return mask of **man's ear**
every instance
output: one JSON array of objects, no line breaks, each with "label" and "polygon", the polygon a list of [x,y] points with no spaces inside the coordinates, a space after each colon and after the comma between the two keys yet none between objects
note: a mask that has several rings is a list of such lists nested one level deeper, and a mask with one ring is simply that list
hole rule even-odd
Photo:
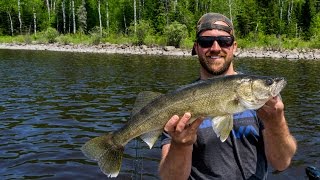
[{"label": "man's ear", "polygon": [[237,50],[237,43],[238,42],[234,41],[233,46],[233,54],[235,54]]},{"label": "man's ear", "polygon": [[192,49],[192,55],[196,55],[198,54],[197,50],[198,51],[197,45],[198,47],[198,45],[195,41]]}]

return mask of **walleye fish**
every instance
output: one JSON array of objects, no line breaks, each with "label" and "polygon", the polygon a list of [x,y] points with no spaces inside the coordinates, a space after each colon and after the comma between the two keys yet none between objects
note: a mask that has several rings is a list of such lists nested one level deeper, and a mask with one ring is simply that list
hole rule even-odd
[{"label": "walleye fish", "polygon": [[124,127],[117,131],[94,138],[85,143],[81,149],[85,156],[93,160],[98,161],[101,171],[109,177],[117,177],[120,171],[124,147],[129,141],[139,136],[151,149],[154,144],[163,130],[164,126],[171,117],[175,114],[181,116],[186,112],[190,112],[192,116],[190,123],[199,117],[214,117],[212,121],[214,131],[223,143],[227,139],[233,127],[233,114],[242,112],[248,109],[257,109],[264,105],[270,98],[277,96],[286,84],[286,79],[278,77],[252,76],[243,75],[233,75],[213,78],[205,80],[201,80],[168,93],[164,94],[149,92],[143,92],[138,95],[130,119]]}]

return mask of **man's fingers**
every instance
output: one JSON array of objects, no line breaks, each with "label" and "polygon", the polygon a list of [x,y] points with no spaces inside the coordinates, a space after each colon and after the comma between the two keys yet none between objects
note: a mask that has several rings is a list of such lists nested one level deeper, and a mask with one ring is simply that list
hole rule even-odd
[{"label": "man's fingers", "polygon": [[199,129],[198,128],[205,118],[201,117],[197,118],[190,126],[190,129],[195,130]]},{"label": "man's fingers", "polygon": [[276,96],[270,99],[270,100],[265,103],[265,105],[272,106],[273,106],[280,101],[282,101],[280,96]]},{"label": "man's fingers", "polygon": [[178,123],[176,127],[176,131],[178,132],[182,132],[185,128],[185,127],[188,123],[189,119],[191,118],[191,114],[188,112],[186,112]]},{"label": "man's fingers", "polygon": [[189,126],[188,129],[190,129],[194,131],[198,128],[204,119],[203,117],[198,118],[193,122],[189,125],[189,121],[191,117],[191,113],[187,112],[186,112],[181,119],[176,115],[172,116],[171,118],[166,124],[164,128],[165,131],[168,132],[180,132],[180,133],[184,130],[185,130],[187,126]]},{"label": "man's fingers", "polygon": [[177,124],[179,121],[179,116],[175,115],[173,116],[172,116],[168,122],[166,124],[164,128],[164,129],[166,132],[170,132],[175,131],[175,129],[177,125]]}]

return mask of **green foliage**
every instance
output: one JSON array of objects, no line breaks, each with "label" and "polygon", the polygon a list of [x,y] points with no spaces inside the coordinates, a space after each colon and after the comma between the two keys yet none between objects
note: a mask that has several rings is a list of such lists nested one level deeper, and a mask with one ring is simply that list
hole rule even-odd
[{"label": "green foliage", "polygon": [[304,49],[310,47],[310,43],[307,42],[300,38],[293,38],[287,39],[289,38],[284,38],[283,45],[282,47],[285,49],[299,49],[297,48]]},{"label": "green foliage", "polygon": [[47,38],[49,43],[53,43],[56,42],[56,38],[57,38],[59,34],[57,30],[53,28],[49,27],[46,31],[45,34],[46,38]]},{"label": "green foliage", "polygon": [[72,34],[73,33],[65,35],[70,38],[70,44],[91,44],[91,37],[90,35],[86,35],[81,33]]},{"label": "green foliage", "polygon": [[57,30],[51,27],[47,28],[47,29],[44,34],[46,39],[48,40],[48,43],[52,43],[56,42],[56,38],[57,38],[59,34]]},{"label": "green foliage", "polygon": [[72,39],[73,38],[69,35],[62,35],[57,38],[57,42],[61,43],[59,44],[67,45],[71,43]]},{"label": "green foliage", "polygon": [[312,22],[311,25],[311,34],[312,32],[311,43],[310,41],[311,45],[310,44],[311,48],[316,48],[320,49],[320,12],[318,12],[314,17]]},{"label": "green foliage", "polygon": [[186,38],[182,40],[180,47],[186,49],[190,49],[191,50],[194,44],[194,39],[192,38]]},{"label": "green foliage", "polygon": [[87,29],[87,12],[85,6],[85,2],[86,1],[82,0],[82,4],[80,6],[77,11],[77,14],[79,26],[79,30],[81,33],[85,33]]},{"label": "green foliage", "polygon": [[241,0],[239,4],[238,11],[234,16],[235,18],[234,26],[236,27],[236,32],[240,37],[244,37],[248,35],[251,31],[252,32],[256,31],[257,24],[258,24],[262,25],[258,22],[261,20],[257,18],[257,16],[259,13],[257,9],[257,5],[255,0]]},{"label": "green foliage", "polygon": [[320,35],[316,36],[313,36],[311,40],[310,45],[309,47],[312,48],[320,49]]},{"label": "green foliage", "polygon": [[33,43],[32,42],[32,36],[31,36],[28,34],[24,36],[24,43],[29,44]]},{"label": "green foliage", "polygon": [[11,36],[0,36],[0,43],[12,43],[12,41],[13,37]]},{"label": "green foliage", "polygon": [[263,42],[268,49],[275,50],[281,50],[282,46],[282,41],[281,37],[277,37],[276,35],[265,35],[263,38]]},{"label": "green foliage", "polygon": [[249,33],[245,38],[237,38],[236,40],[238,44],[238,47],[241,48],[247,48],[260,47],[264,46],[264,35],[261,33],[254,33],[253,32]]},{"label": "green foliage", "polygon": [[[134,17],[133,0],[100,0],[101,6],[101,14],[103,34],[100,34],[99,26],[98,5],[97,0],[74,0],[75,6],[76,25],[77,34],[70,34],[73,30],[71,0],[66,0],[48,1],[51,9],[49,17],[46,1],[40,0],[21,0],[22,33],[33,33],[34,22],[33,15],[36,14],[37,35],[15,36],[12,38],[2,38],[6,41],[21,43],[31,43],[35,41],[42,43],[52,43],[57,41],[63,44],[77,44],[81,43],[92,44],[98,44],[102,42],[118,43],[127,43],[153,45],[172,45],[178,47],[191,48],[195,35],[195,27],[198,20],[205,12],[219,12],[231,18],[234,24],[240,46],[247,47],[268,47],[276,49],[281,48],[309,47],[318,48],[319,46],[320,29],[319,0],[232,0],[228,1],[224,0],[180,0],[176,1],[162,0],[137,1],[136,11],[138,23],[136,27],[136,33],[132,33]],[[16,0],[2,0],[0,3],[0,36],[4,36],[11,35],[9,14],[12,21],[14,34],[18,34],[19,30],[18,11],[18,4]],[[65,9],[65,28],[64,30],[62,7],[63,1]],[[65,34],[56,38],[61,31]],[[107,29],[107,22],[110,24]]]},{"label": "green foliage", "polygon": [[101,42],[102,38],[100,31],[100,28],[97,26],[93,28],[89,33],[91,37],[91,44],[93,45],[97,45]]},{"label": "green foliage", "polygon": [[157,30],[158,34],[163,34],[163,30],[164,30],[167,24],[166,21],[166,17],[164,13],[161,13],[156,17],[154,26],[156,27],[156,32]]},{"label": "green foliage", "polygon": [[[130,33],[134,35],[135,40],[135,44],[140,45],[145,44],[145,39],[147,35],[151,35],[153,32],[153,30],[148,22],[144,20],[140,20],[135,27],[133,23],[129,28]],[[136,32],[135,31],[136,28]]]},{"label": "green foliage", "polygon": [[255,48],[257,47],[262,48],[266,48],[270,50],[297,49],[311,48],[315,46],[317,46],[317,42],[307,42],[302,39],[298,38],[288,38],[285,36],[278,36],[278,37],[274,35],[266,35],[261,33],[255,34],[250,33],[250,35],[245,38],[241,39],[237,39],[238,45],[238,47],[243,48]]},{"label": "green foliage", "polygon": [[315,15],[312,21],[311,26],[311,32],[313,36],[318,36],[319,38],[320,34],[320,12],[316,15]]},{"label": "green foliage", "polygon": [[186,25],[178,23],[179,22],[174,21],[173,23],[166,27],[164,33],[167,39],[167,45],[178,47],[180,47],[180,44],[183,38],[184,39],[187,35],[187,29]]},{"label": "green foliage", "polygon": [[310,41],[310,48],[320,49],[320,33],[318,33],[313,36],[312,37]]},{"label": "green foliage", "polygon": [[146,2],[150,8],[145,8],[143,13],[147,20],[150,20],[153,28],[157,34],[163,34],[163,31],[165,27],[167,24],[167,18],[166,13],[165,2],[163,1],[146,1]]},{"label": "green foliage", "polygon": [[36,36],[34,36],[34,38],[37,43],[44,44],[48,43],[48,40],[45,35],[45,32],[40,32],[36,34],[38,35]]},{"label": "green foliage", "polygon": [[108,42],[112,44],[126,44],[131,42],[132,41],[127,35],[119,33],[114,33],[107,36],[107,37],[103,39],[106,42]]},{"label": "green foliage", "polygon": [[15,37],[13,42],[16,43],[25,43],[25,39],[23,35],[19,35]]},{"label": "green foliage", "polygon": [[189,35],[191,34],[192,36],[196,33],[192,33],[193,30],[194,32],[195,26],[196,22],[197,24],[197,19],[198,17],[195,18],[195,16],[193,12],[189,10],[189,8],[187,7],[191,6],[190,4],[182,1],[179,1],[178,5],[177,3],[176,11],[171,11],[169,14],[169,19],[174,21],[178,21],[179,23],[184,24],[186,25],[188,29]]},{"label": "green foliage", "polygon": [[158,46],[156,45],[165,46],[166,44],[166,38],[162,36],[153,35],[150,35],[146,36],[145,40],[145,44],[149,46]]}]

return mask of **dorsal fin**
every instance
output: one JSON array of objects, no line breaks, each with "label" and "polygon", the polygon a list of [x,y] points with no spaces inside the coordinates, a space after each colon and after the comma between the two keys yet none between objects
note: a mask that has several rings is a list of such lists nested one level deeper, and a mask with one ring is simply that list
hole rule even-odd
[{"label": "dorsal fin", "polygon": [[162,95],[162,93],[149,91],[143,91],[138,94],[131,113],[131,117],[137,113],[145,106],[153,100],[161,95]]}]

